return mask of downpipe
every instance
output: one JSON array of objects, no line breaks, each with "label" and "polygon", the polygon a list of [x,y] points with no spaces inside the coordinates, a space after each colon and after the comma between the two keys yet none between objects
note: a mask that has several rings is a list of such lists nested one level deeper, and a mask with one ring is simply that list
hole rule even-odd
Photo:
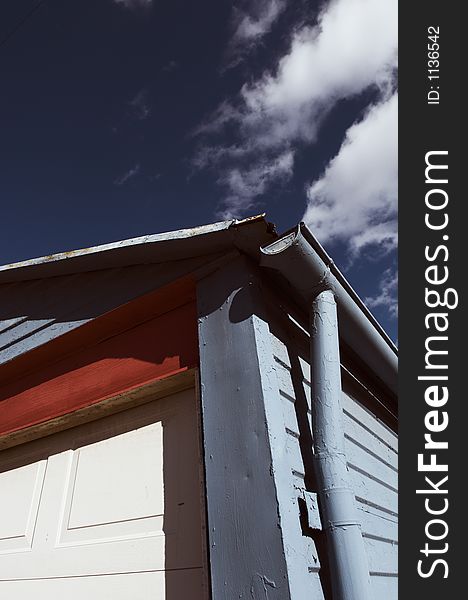
[{"label": "downpipe", "polygon": [[324,290],[318,294],[312,303],[310,319],[311,354],[312,414],[312,424],[314,443],[314,457],[318,486],[318,495],[323,529],[326,535],[327,549],[329,557],[333,600],[370,600],[370,577],[361,529],[357,516],[354,494],[350,486],[344,446],[344,437],[341,401],[341,377],[336,298],[331,290]]}]

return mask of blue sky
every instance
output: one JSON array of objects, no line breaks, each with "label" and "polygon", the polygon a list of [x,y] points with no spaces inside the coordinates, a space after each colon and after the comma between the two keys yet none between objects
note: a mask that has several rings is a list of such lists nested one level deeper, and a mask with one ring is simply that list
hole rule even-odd
[{"label": "blue sky", "polygon": [[[396,292],[397,130],[396,62],[397,12],[395,0],[336,0],[329,2],[270,0],[203,0],[199,2],[152,0],[46,0],[0,49],[1,92],[0,97],[0,198],[2,211],[1,264],[70,249],[262,212],[282,231],[304,219],[393,338],[396,339]],[[31,0],[4,0],[0,7],[0,44],[35,4]]]}]

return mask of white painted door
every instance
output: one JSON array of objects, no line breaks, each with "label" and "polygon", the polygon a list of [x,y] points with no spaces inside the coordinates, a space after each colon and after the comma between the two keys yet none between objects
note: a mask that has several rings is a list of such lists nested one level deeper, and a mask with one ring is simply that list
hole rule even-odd
[{"label": "white painted door", "polygon": [[0,599],[23,600],[32,598],[79,600],[201,600],[207,598],[204,592],[200,460],[197,420],[194,393],[191,389],[0,453]]}]

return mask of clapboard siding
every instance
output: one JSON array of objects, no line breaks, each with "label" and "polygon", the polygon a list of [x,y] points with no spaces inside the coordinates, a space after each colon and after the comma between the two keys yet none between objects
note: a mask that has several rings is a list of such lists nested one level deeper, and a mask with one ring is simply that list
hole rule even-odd
[{"label": "clapboard siding", "polygon": [[371,585],[373,594],[372,597],[376,599],[398,599],[398,579],[396,574],[386,573],[382,574],[371,574]]},{"label": "clapboard siding", "polygon": [[42,345],[127,302],[166,284],[194,270],[214,257],[208,256],[162,264],[141,265],[53,277],[44,279],[0,285],[0,364],[5,363],[32,349]]},{"label": "clapboard siding", "polygon": [[[355,493],[358,512],[361,524],[371,577],[373,596],[383,600],[397,599],[396,576],[397,572],[398,544],[397,516],[398,510],[398,476],[397,435],[370,410],[368,397],[361,402],[353,387],[353,394],[346,388],[345,381],[342,399],[345,446],[350,481]],[[306,423],[311,437],[311,403],[310,366],[308,360],[309,339],[306,331],[295,322],[284,310],[283,315],[278,307],[271,307],[270,322],[271,346],[285,429],[287,433],[285,451],[289,459],[291,474],[291,484],[295,490],[306,490],[307,481],[313,481],[310,463],[301,448],[300,440]]]},{"label": "clapboard siding", "polygon": [[[269,350],[276,390],[276,401],[278,405],[278,413],[282,418],[282,434],[276,438],[280,451],[285,457],[284,464],[288,472],[281,480],[286,486],[290,509],[287,521],[287,531],[283,532],[292,562],[289,569],[290,586],[293,600],[301,600],[306,596],[318,600],[323,600],[328,597],[324,591],[320,573],[321,566],[319,553],[315,540],[302,531],[300,502],[306,489],[304,461],[299,439],[301,430],[298,423],[297,408],[305,401],[307,418],[310,427],[310,412],[307,407],[307,400],[299,397],[294,388],[291,372],[296,367],[290,363],[287,345],[287,328],[283,328],[278,338],[271,334],[272,325],[269,319],[276,320],[273,313],[267,319],[270,329]],[[306,576],[297,573],[300,564]],[[293,361],[298,357],[293,357]]]},{"label": "clapboard siding", "polygon": [[392,489],[396,490],[398,486],[398,474],[396,469],[389,463],[381,459],[379,455],[374,451],[365,446],[365,444],[345,434],[345,451],[348,458],[348,463],[361,469],[360,465],[367,464],[367,471],[371,474],[384,485]]},{"label": "clapboard siding", "polygon": [[300,448],[298,441],[298,434],[294,433],[293,435],[290,430],[286,430],[286,452],[289,458],[289,464],[292,471],[301,475],[305,475],[305,470]]},{"label": "clapboard siding", "polygon": [[389,514],[395,516],[398,514],[398,498],[396,492],[385,487],[369,473],[363,469],[358,471],[348,461],[348,467],[350,480],[355,493],[356,497],[364,499]]},{"label": "clapboard siding", "polygon": [[361,404],[359,400],[352,397],[348,394],[344,394],[343,401],[343,409],[349,414],[353,416],[356,421],[374,437],[382,441],[395,453],[397,452],[398,444],[397,435],[379,419]]},{"label": "clapboard siding", "polygon": [[378,540],[367,537],[364,537],[364,541],[366,546],[369,564],[369,569],[371,573],[381,572],[382,573],[397,573],[398,567],[398,551],[397,544],[384,540]]},{"label": "clapboard siding", "polygon": [[394,544],[398,544],[398,522],[395,516],[389,515],[378,509],[362,503],[357,502],[358,515],[362,528],[364,538],[386,540]]},{"label": "clapboard siding", "polygon": [[363,447],[368,454],[377,458],[379,461],[397,471],[398,467],[398,455],[394,448],[390,447],[388,443],[378,437],[367,428],[362,425],[355,416],[351,414],[344,408],[343,414],[345,433],[345,438],[355,444]]}]

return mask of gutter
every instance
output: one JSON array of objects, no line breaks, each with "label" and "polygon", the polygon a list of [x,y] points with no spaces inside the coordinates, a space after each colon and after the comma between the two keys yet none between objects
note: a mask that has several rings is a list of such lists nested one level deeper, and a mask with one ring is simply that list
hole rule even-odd
[{"label": "gutter", "polygon": [[305,225],[301,223],[296,229],[261,249],[260,265],[278,271],[305,300],[310,316],[310,353],[312,400],[312,428],[314,451],[314,462],[321,519],[326,537],[330,568],[332,575],[332,600],[369,600],[371,596],[369,570],[354,494],[350,483],[345,452],[341,399],[342,393],[339,342],[341,338],[378,376],[395,395],[397,390],[397,361],[396,348],[361,300]]},{"label": "gutter", "polygon": [[340,331],[340,337],[369,367],[395,396],[397,395],[397,376],[398,364],[396,347],[316,239],[303,222],[292,231],[261,249],[260,266],[277,270],[299,294],[309,308],[313,299],[322,291],[327,289],[332,291],[337,302]]}]

